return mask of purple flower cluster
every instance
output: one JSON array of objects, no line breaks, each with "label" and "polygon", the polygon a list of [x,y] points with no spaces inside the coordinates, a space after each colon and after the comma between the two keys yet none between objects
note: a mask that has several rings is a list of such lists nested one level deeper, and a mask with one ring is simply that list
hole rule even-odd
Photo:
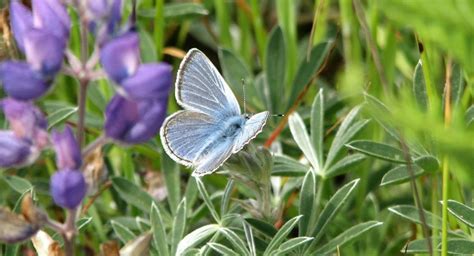
[{"label": "purple flower cluster", "polygon": [[32,11],[18,1],[12,1],[10,6],[11,24],[13,34],[19,50],[25,55],[26,61],[7,61],[0,64],[0,79],[3,83],[4,90],[11,97],[20,100],[29,100],[38,98],[45,94],[51,86],[55,75],[60,70],[65,50],[69,36],[70,26],[70,19],[65,8],[59,0],[32,0]]},{"label": "purple flower cluster", "polygon": [[[69,38],[71,22],[66,9],[61,0],[32,0],[31,10],[18,0],[12,0],[10,4],[11,26],[16,43],[25,60],[15,60],[0,62],[0,81],[8,97],[0,101],[0,107],[9,123],[10,130],[0,130],[0,168],[20,167],[30,164],[38,157],[40,152],[51,144],[56,153],[56,162],[58,170],[51,178],[50,188],[54,202],[61,207],[73,209],[79,205],[86,194],[87,184],[81,171],[82,161],[81,149],[70,127],[66,127],[63,132],[53,131],[49,137],[46,120],[40,110],[33,104],[34,100],[44,95],[50,88],[56,75],[61,70]],[[112,140],[127,144],[142,143],[152,138],[158,133],[166,113],[168,96],[172,81],[172,67],[165,63],[141,63],[140,55],[139,36],[134,27],[120,27],[122,0],[87,0],[79,2],[84,11],[81,17],[92,33],[96,35],[96,47],[99,51],[84,65],[72,54],[67,54],[70,67],[64,66],[67,74],[91,80],[95,78],[89,74],[98,73],[94,69],[99,60],[102,68],[117,89],[117,93],[111,100],[106,108],[105,135]]]}]

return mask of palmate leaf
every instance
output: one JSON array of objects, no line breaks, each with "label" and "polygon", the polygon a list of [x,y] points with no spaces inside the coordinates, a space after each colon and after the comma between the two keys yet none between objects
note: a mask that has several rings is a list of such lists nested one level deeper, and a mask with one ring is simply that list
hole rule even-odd
[{"label": "palmate leaf", "polygon": [[216,210],[208,193],[206,190],[204,185],[202,181],[198,178],[196,178],[196,179],[198,190],[201,196],[209,210],[211,214],[215,221],[219,223],[220,221],[220,217]]},{"label": "palmate leaf", "polygon": [[184,237],[179,243],[177,247],[176,254],[177,255],[182,255],[186,250],[190,249],[199,244],[217,232],[220,228],[220,226],[216,224],[210,224],[201,227],[193,231]]},{"label": "palmate leaf", "polygon": [[319,165],[323,167],[323,151],[324,129],[324,98],[323,89],[320,89],[313,102],[311,110],[311,140],[315,150]]},{"label": "palmate leaf", "polygon": [[[463,239],[454,238],[452,239],[448,239],[447,244],[447,252],[451,255],[470,255],[474,254],[474,241]],[[405,247],[400,250],[402,253],[415,254],[424,254],[429,253],[427,239],[420,239],[418,240],[410,241]],[[441,245],[440,238],[433,242],[436,244],[436,251],[441,252]]]},{"label": "palmate leaf", "polygon": [[428,108],[428,98],[427,94],[425,81],[422,66],[422,62],[420,59],[419,61],[415,68],[413,79],[413,93],[415,97],[415,99],[419,107],[423,110],[427,110]]},{"label": "palmate leaf", "polygon": [[186,198],[183,198],[183,199],[179,205],[175,216],[173,221],[173,225],[171,231],[171,255],[175,255],[174,254],[177,248],[179,242],[182,238],[184,234],[186,226],[187,210]]},{"label": "palmate leaf", "polygon": [[239,254],[235,252],[231,249],[226,246],[223,245],[218,243],[208,243],[207,245],[217,252],[221,255],[228,256],[238,256]]},{"label": "palmate leaf", "polygon": [[272,255],[295,226],[298,223],[302,216],[301,215],[293,218],[286,222],[281,228],[275,235],[270,242],[263,254],[264,255]]},{"label": "palmate leaf", "polygon": [[315,239],[312,242],[312,247],[317,243],[324,233],[325,230],[338,212],[352,194],[359,183],[360,179],[356,179],[348,183],[338,190],[328,202],[318,218],[316,225],[313,230],[310,230],[311,234]]},{"label": "palmate leaf", "polygon": [[290,157],[283,155],[274,155],[273,158],[274,164],[272,170],[272,176],[284,176],[289,177],[300,176],[304,176],[309,170],[311,168]]},{"label": "palmate leaf", "polygon": [[127,243],[129,241],[133,240],[136,236],[133,232],[126,227],[119,223],[112,220],[111,223],[111,225],[114,231],[117,236],[123,243]]},{"label": "palmate leaf", "polygon": [[[422,223],[419,216],[419,211],[417,207],[410,205],[399,205],[388,208],[390,209],[388,210],[399,216],[418,224],[422,224]],[[435,220],[438,223],[436,224],[439,228],[441,225],[441,220],[442,219],[437,216],[426,210],[424,210],[425,217],[426,219],[426,224],[430,227],[434,227],[432,226]]]},{"label": "palmate leaf", "polygon": [[397,163],[405,163],[404,154],[401,150],[392,146],[385,144],[372,141],[364,140],[357,140],[359,141],[354,141],[346,145],[348,147],[361,153],[374,157],[384,160]]},{"label": "palmate leaf", "polygon": [[313,172],[307,172],[306,176],[304,177],[303,182],[300,193],[299,212],[302,216],[299,225],[299,235],[302,236],[308,234],[307,231],[310,225],[312,217],[315,213],[313,212],[314,208],[314,200],[316,197],[316,178]]},{"label": "palmate leaf", "polygon": [[271,109],[273,113],[279,113],[283,112],[282,106],[283,108],[285,105],[281,103],[282,95],[284,99],[286,94],[284,85],[286,80],[286,61],[287,63],[286,54],[286,46],[282,29],[277,25],[272,31],[269,37],[268,43],[266,48],[265,65],[265,69],[266,81],[269,86],[271,99]]},{"label": "palmate leaf", "polygon": [[294,250],[296,250],[301,247],[305,245],[309,242],[313,240],[315,238],[309,237],[298,237],[290,239],[289,240],[281,244],[277,251],[276,251],[275,255],[285,255]]},{"label": "palmate leaf", "polygon": [[250,255],[250,252],[246,247],[244,242],[235,232],[228,228],[222,228],[218,231],[221,233],[226,237],[228,241],[232,244],[236,251],[237,252],[241,255]]}]

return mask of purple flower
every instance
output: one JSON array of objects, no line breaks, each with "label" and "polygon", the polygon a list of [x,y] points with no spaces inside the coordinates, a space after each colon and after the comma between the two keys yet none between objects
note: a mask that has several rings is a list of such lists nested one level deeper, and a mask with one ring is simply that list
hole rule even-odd
[{"label": "purple flower", "polygon": [[77,207],[81,202],[85,196],[87,188],[85,180],[82,173],[79,170],[65,169],[56,172],[51,178],[50,185],[50,189],[54,202],[58,205],[64,208],[73,209]]},{"label": "purple flower", "polygon": [[7,61],[0,64],[0,79],[3,83],[4,91],[10,96],[16,99],[21,100],[28,100],[40,97],[50,88],[50,83],[45,82],[41,74],[33,70],[31,66],[28,63],[15,61]]},{"label": "purple flower", "polygon": [[27,164],[31,162],[35,159],[34,155],[38,154],[32,154],[31,147],[30,143],[26,139],[18,138],[13,132],[9,131],[0,131],[0,167],[4,168],[22,166]]},{"label": "purple flower", "polygon": [[164,119],[166,114],[167,98],[163,99],[144,100],[134,101],[116,94],[111,100],[106,109],[105,129],[107,137],[111,138],[124,143],[143,143],[155,136],[158,132]]},{"label": "purple flower", "polygon": [[109,41],[102,47],[100,57],[103,68],[111,79],[118,83],[129,76],[133,75],[136,71],[140,63],[140,57],[139,38],[137,33],[133,32],[128,32]]},{"label": "purple flower", "polygon": [[33,27],[33,19],[31,11],[24,6],[20,3],[16,1],[12,1],[10,7],[10,14],[11,26],[13,30],[13,34],[15,39],[17,43],[18,48],[24,53],[24,37],[27,33],[27,31]]},{"label": "purple flower", "polygon": [[53,77],[61,68],[63,57],[69,34],[71,22],[65,7],[60,0],[32,0],[32,12],[18,1],[12,1],[10,9],[13,34],[20,50],[25,54],[27,62],[5,62],[0,67],[0,78],[3,82],[6,93],[12,97],[21,100],[28,100],[40,97],[49,89]]},{"label": "purple flower", "polygon": [[56,159],[57,165],[59,169],[80,169],[82,161],[81,153],[79,145],[74,136],[72,130],[68,125],[62,133],[57,131],[53,131],[51,135],[53,143],[56,153]]},{"label": "purple flower", "polygon": [[11,98],[6,98],[1,101],[1,107],[2,107],[6,118],[9,122],[11,128],[15,135],[19,138],[27,139],[33,143],[37,148],[42,149],[48,144],[47,123],[43,115],[38,108],[36,108],[31,102],[18,101]]},{"label": "purple flower", "polygon": [[64,54],[65,45],[65,41],[46,30],[42,29],[30,29],[24,39],[25,54],[27,61],[35,71],[39,72],[45,79],[55,75],[60,70]]},{"label": "purple flower", "polygon": [[57,36],[59,38],[68,38],[71,24],[70,18],[65,7],[60,0],[32,0],[33,18],[33,23],[35,28],[41,28],[46,30]]},{"label": "purple flower", "polygon": [[94,29],[97,25],[102,32],[106,33],[106,35],[98,35],[103,36],[111,35],[116,32],[116,28],[119,23],[121,18],[122,6],[122,0],[87,0],[86,7],[91,24]]},{"label": "purple flower", "polygon": [[126,94],[135,100],[148,99],[167,99],[169,91],[170,86],[172,82],[172,67],[165,63],[151,63],[149,64],[144,64],[140,65],[134,75],[127,78],[122,81],[121,87],[125,90]]}]

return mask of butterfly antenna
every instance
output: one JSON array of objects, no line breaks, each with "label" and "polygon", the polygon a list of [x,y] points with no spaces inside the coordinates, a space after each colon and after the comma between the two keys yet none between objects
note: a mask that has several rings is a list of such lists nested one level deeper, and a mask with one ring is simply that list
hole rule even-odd
[{"label": "butterfly antenna", "polygon": [[245,87],[245,81],[242,77],[241,84],[242,82],[243,98],[243,104],[244,114],[247,114],[246,109],[247,111],[246,106],[246,95],[245,90],[246,92]]}]

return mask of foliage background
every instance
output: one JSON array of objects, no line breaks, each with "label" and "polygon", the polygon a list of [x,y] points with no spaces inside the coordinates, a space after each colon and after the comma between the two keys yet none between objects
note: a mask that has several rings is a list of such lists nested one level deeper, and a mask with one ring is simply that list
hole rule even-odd
[{"label": "foliage background", "polygon": [[[244,78],[249,112],[270,110],[274,113],[286,113],[284,118],[272,118],[253,144],[259,146],[274,141],[270,148],[275,153],[269,168],[272,174],[271,195],[258,201],[259,191],[248,190],[249,184],[236,177],[234,184],[227,175],[208,175],[199,182],[190,177],[190,171],[175,164],[163,152],[159,138],[142,145],[127,147],[109,144],[89,164],[94,168],[107,170],[107,178],[97,183],[97,195],[86,199],[76,250],[80,255],[100,251],[101,245],[113,239],[120,246],[151,229],[153,234],[152,253],[175,253],[179,244],[201,249],[189,252],[209,254],[224,253],[255,253],[260,255],[272,245],[284,255],[283,241],[289,241],[286,247],[297,246],[289,252],[303,254],[313,241],[318,240],[311,248],[320,252],[344,255],[397,255],[403,252],[429,252],[423,240],[404,250],[406,243],[428,236],[434,236],[434,254],[438,254],[437,241],[442,238],[442,197],[456,201],[444,215],[449,229],[450,253],[470,254],[473,250],[473,206],[474,126],[473,84],[474,80],[474,2],[466,0],[452,2],[420,0],[340,0],[260,1],[254,0],[216,1],[189,1],[137,0],[137,11],[143,62],[163,60],[177,67],[186,50],[195,47],[201,49],[219,68],[239,99],[243,98],[241,82]],[[33,188],[37,201],[56,219],[64,218],[63,212],[52,203],[48,190],[48,179],[55,170],[53,152],[46,152],[33,167],[0,171],[0,204],[15,208],[22,195]],[[38,103],[47,116],[51,128],[76,123],[77,82],[65,75],[60,75],[52,92]],[[114,90],[106,79],[89,86],[87,108],[87,140],[91,141],[101,133],[104,109]],[[6,14],[2,11],[3,36],[0,42],[0,58],[18,57],[17,52],[8,45]],[[245,207],[249,198],[257,198],[257,204],[267,200],[274,212],[257,216]],[[0,252],[9,255],[32,248],[30,242],[20,245],[2,245]],[[77,22],[73,26],[70,48],[79,53],[79,30]],[[303,223],[313,223],[314,232],[305,232]],[[179,109],[170,96],[169,113]],[[424,226],[419,215],[419,207],[426,209]],[[125,13],[131,13],[131,2],[125,1]],[[243,216],[247,221],[230,221],[234,216]],[[237,167],[227,167],[238,169],[243,165],[241,158],[236,160]],[[269,180],[260,180],[256,181],[270,188]],[[417,178],[410,182],[410,171],[414,171]],[[415,202],[414,185],[421,202]],[[208,227],[200,233],[192,232],[203,227]],[[287,233],[276,233],[274,226]],[[266,153],[249,151],[256,156]],[[461,212],[465,219],[455,217]],[[423,156],[426,162],[416,162]]]}]

